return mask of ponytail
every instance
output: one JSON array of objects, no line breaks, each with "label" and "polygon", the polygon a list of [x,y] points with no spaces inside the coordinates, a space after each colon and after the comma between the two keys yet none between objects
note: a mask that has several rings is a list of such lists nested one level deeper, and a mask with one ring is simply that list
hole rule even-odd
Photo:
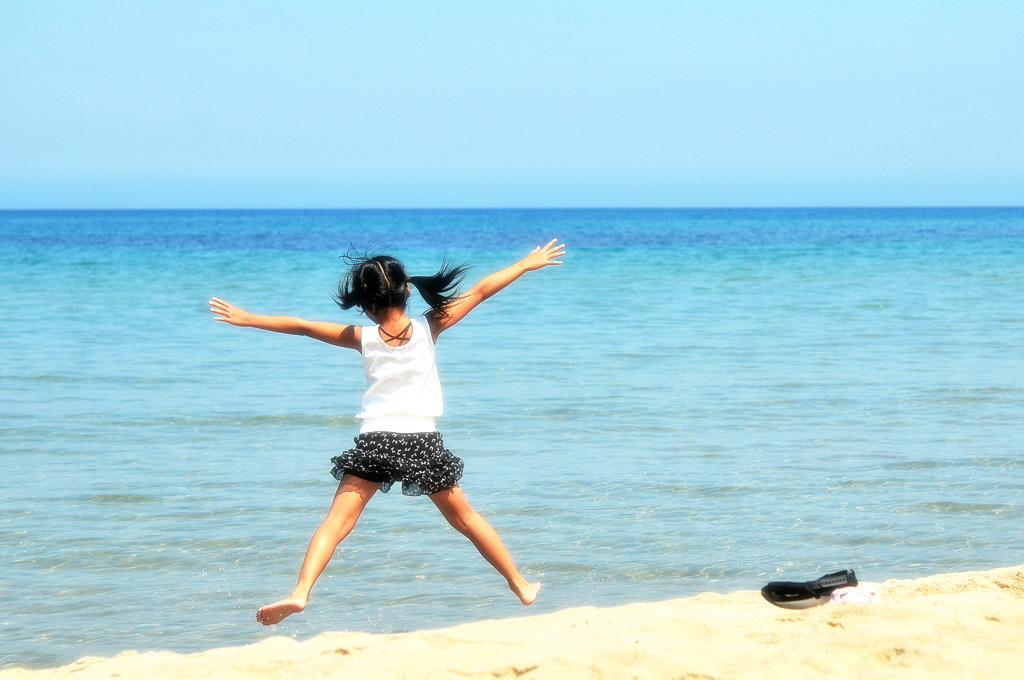
[{"label": "ponytail", "polygon": [[409,278],[409,282],[416,287],[421,296],[431,309],[443,317],[448,315],[446,309],[459,295],[458,288],[470,267],[466,265],[460,265],[452,266],[443,260],[439,271],[431,276],[415,276]]},{"label": "ponytail", "polygon": [[440,270],[432,276],[408,277],[401,262],[393,257],[360,255],[351,250],[342,258],[350,268],[339,283],[337,294],[333,296],[336,303],[345,310],[355,307],[362,312],[399,307],[405,309],[409,296],[407,284],[413,284],[431,309],[442,316],[446,315],[445,308],[458,297],[458,287],[469,268],[465,265],[451,266],[443,261]]}]

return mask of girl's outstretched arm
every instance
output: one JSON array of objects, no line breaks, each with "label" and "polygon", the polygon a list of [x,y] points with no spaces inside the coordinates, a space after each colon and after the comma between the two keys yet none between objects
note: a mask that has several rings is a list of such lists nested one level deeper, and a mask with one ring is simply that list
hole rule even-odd
[{"label": "girl's outstretched arm", "polygon": [[361,330],[359,326],[317,321],[310,321],[296,317],[253,314],[215,297],[209,301],[210,311],[216,315],[215,320],[241,327],[252,327],[275,332],[307,336],[334,345],[360,350]]},{"label": "girl's outstretched arm", "polygon": [[431,329],[435,339],[443,331],[457,323],[482,302],[503,289],[526,273],[551,265],[563,264],[558,258],[565,255],[565,244],[559,244],[555,238],[545,245],[536,247],[525,257],[512,265],[485,277],[475,284],[469,291],[455,299],[452,303],[430,318]]}]

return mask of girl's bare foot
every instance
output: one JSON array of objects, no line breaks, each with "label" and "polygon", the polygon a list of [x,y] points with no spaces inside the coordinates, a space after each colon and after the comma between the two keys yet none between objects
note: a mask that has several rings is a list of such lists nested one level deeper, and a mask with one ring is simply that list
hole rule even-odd
[{"label": "girl's bare foot", "polygon": [[278,623],[289,615],[303,611],[306,605],[307,599],[294,596],[290,596],[277,602],[265,606],[258,609],[256,616],[256,620],[264,625],[273,625]]},{"label": "girl's bare foot", "polygon": [[523,605],[529,605],[534,602],[538,594],[542,584],[538,582],[539,583],[525,583],[523,587],[510,586],[510,588],[519,598]]}]

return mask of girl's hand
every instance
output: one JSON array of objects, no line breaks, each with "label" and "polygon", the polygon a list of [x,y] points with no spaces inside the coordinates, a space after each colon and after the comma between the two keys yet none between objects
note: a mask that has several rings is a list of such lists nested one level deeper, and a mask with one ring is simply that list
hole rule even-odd
[{"label": "girl's hand", "polygon": [[229,323],[236,326],[246,326],[250,325],[251,319],[251,315],[243,309],[234,306],[218,298],[214,297],[209,301],[210,311],[217,315],[214,320]]},{"label": "girl's hand", "polygon": [[558,239],[554,239],[545,245],[534,248],[521,262],[526,271],[533,271],[549,265],[559,265],[563,263],[556,259],[565,255],[565,244],[557,244]]},{"label": "girl's hand", "polygon": [[561,265],[561,261],[557,259],[565,254],[565,244],[559,244],[556,238],[544,245],[536,247],[525,257],[513,264],[480,280],[467,292],[459,297],[444,309],[430,317],[431,331],[435,340],[441,332],[456,324],[478,305],[509,285],[527,272],[534,271],[550,265]]}]

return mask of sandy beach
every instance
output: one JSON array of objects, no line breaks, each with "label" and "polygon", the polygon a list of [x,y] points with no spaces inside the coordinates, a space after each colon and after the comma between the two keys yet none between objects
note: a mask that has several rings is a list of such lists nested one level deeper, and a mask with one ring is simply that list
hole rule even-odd
[{"label": "sandy beach", "polygon": [[577,608],[544,615],[480,622],[443,629],[400,634],[326,633],[304,642],[278,636],[252,645],[187,654],[127,651],[112,658],[84,658],[61,668],[37,670],[11,669],[0,672],[0,680],[59,678],[216,678],[239,680],[254,678],[598,678],[954,678],[1019,678],[1024,671],[1020,641],[1024,636],[1024,566],[942,575],[916,580],[875,582],[883,600],[878,604],[828,604],[804,610],[786,610],[767,603],[758,592],[748,591],[604,608]]}]

